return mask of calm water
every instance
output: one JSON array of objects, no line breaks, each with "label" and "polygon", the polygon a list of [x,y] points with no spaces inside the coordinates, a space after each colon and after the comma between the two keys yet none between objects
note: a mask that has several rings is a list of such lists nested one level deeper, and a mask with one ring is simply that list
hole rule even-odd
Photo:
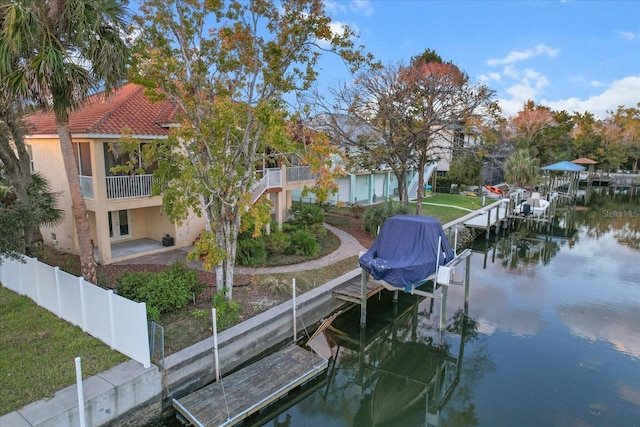
[{"label": "calm water", "polygon": [[358,328],[358,309],[335,321],[330,337],[336,344],[336,363],[331,365],[327,376],[271,409],[262,419],[254,418],[253,424],[273,426],[568,426],[640,426],[640,203],[593,200],[588,210],[567,214],[552,233],[524,230],[477,243],[472,257],[469,320],[462,316],[464,295],[462,287],[451,286],[447,307],[448,329],[441,347],[436,334],[438,304],[404,295],[396,306],[390,300],[391,292],[383,292],[381,300],[370,303],[367,329]]},{"label": "calm water", "polygon": [[[640,199],[630,200],[592,199],[588,210],[566,214],[551,232],[526,229],[477,241],[472,254],[469,317],[463,316],[464,288],[451,286],[447,306],[448,330],[439,346],[437,327],[439,303],[401,294],[399,304],[392,304],[390,291],[369,302],[367,328],[359,329],[359,308],[351,311],[334,321],[329,337],[334,343],[335,360],[330,363],[327,375],[250,419],[244,425],[291,426],[483,426],[640,427]],[[166,425],[179,425],[174,419]]]}]

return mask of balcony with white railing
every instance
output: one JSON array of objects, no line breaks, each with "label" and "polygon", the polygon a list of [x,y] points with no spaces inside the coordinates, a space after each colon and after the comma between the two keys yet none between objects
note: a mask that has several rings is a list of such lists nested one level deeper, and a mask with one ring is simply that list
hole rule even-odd
[{"label": "balcony with white railing", "polygon": [[287,182],[293,182],[309,180],[316,178],[315,174],[312,174],[310,166],[293,166],[286,168],[286,174]]},{"label": "balcony with white railing", "polygon": [[153,179],[151,174],[147,174],[143,175],[123,176],[106,176],[107,199],[117,199],[141,197],[147,197],[151,195],[153,183]]},{"label": "balcony with white railing", "polygon": [[274,188],[282,188],[282,170],[279,168],[270,168],[264,170],[262,178],[254,184],[251,190],[252,192],[252,202],[255,203],[262,194],[269,189]]}]

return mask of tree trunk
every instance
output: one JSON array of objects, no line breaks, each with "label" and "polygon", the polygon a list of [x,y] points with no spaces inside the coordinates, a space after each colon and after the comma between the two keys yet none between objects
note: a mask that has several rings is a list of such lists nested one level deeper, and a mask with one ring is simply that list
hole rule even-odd
[{"label": "tree trunk", "polygon": [[237,239],[241,218],[238,212],[233,208],[229,209],[222,205],[220,212],[220,218],[217,222],[216,231],[216,240],[218,247],[224,248],[226,256],[218,263],[216,270],[216,288],[218,292],[224,291],[226,299],[232,300],[233,294],[235,259],[237,250]]},{"label": "tree trunk", "polygon": [[[30,200],[28,191],[32,183],[30,160],[24,141],[24,135],[21,123],[9,107],[3,105],[0,114],[0,118],[6,126],[13,141],[11,141],[8,134],[4,134],[0,135],[0,162],[2,162],[5,175],[10,184],[13,188],[18,199],[18,203],[24,206],[29,206]],[[31,255],[35,243],[42,241],[42,235],[38,225],[26,225],[24,228],[24,251],[27,255]]]},{"label": "tree trunk", "polygon": [[418,168],[419,177],[418,178],[418,183],[416,203],[416,214],[421,216],[422,212],[422,202],[424,187],[425,186],[424,179],[424,173],[426,162],[424,156],[420,156]]},{"label": "tree trunk", "polygon": [[97,280],[96,272],[97,268],[94,256],[87,211],[81,189],[78,165],[75,158],[69,126],[68,117],[65,113],[65,117],[56,117],[56,121],[64,165],[68,181],[72,203],[72,211],[75,223],[78,242],[81,269],[81,273],[86,281],[96,284]]},{"label": "tree trunk", "polygon": [[407,172],[405,168],[401,168],[393,171],[396,178],[398,182],[398,194],[400,203],[404,206],[408,206],[407,185]]}]

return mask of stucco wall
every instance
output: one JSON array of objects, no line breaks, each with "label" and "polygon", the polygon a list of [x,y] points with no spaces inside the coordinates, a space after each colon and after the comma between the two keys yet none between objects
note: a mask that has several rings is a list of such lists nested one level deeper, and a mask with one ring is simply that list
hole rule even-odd
[{"label": "stucco wall", "polygon": [[[52,190],[60,193],[58,197],[58,207],[65,210],[65,214],[62,221],[59,225],[51,227],[41,227],[41,230],[45,244],[55,244],[58,249],[75,253],[77,249],[74,220],[71,211],[72,203],[61,153],[58,139],[26,139],[26,143],[32,147],[33,161],[35,170],[47,178]],[[56,242],[52,241],[52,236],[51,232],[55,234]]]}]

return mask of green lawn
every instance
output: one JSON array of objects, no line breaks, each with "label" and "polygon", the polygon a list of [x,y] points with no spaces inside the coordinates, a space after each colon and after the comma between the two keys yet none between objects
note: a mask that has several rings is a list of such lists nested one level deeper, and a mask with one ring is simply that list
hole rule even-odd
[{"label": "green lawn", "polygon": [[[52,396],[57,391],[75,383],[75,372],[74,357],[82,356],[83,376],[87,378],[129,359],[125,356],[112,350],[106,345],[44,309],[39,307],[30,299],[0,286],[0,414],[8,413],[36,400]],[[187,310],[166,316],[161,322],[165,327],[166,354],[170,354],[210,336],[210,321]],[[261,277],[262,282],[270,280],[289,285],[294,276],[301,292],[322,284],[358,267],[356,256],[337,262],[329,267],[309,271],[267,275]],[[479,207],[481,199],[471,197],[445,194],[429,197],[426,202],[465,207],[471,209]],[[423,214],[435,216],[444,223],[463,215],[467,212],[457,208],[423,205]],[[247,299],[256,299],[251,294],[252,286],[247,286],[234,290],[234,297],[241,299],[244,292],[248,294]],[[265,309],[257,306],[247,310],[242,317],[249,317]],[[347,227],[350,222],[350,218],[338,218],[333,225]],[[336,243],[331,238],[327,238],[325,251],[335,248]],[[68,268],[68,262],[62,256],[55,264]],[[289,295],[282,295],[281,300],[289,299]],[[344,213],[350,212],[347,206]],[[415,204],[411,209],[415,213]]]},{"label": "green lawn", "polygon": [[[423,204],[422,211],[423,215],[432,216],[438,219],[441,224],[445,224],[467,214],[472,210],[478,209],[482,207],[482,198],[473,196],[450,194],[436,194],[423,200]],[[410,203],[410,207],[411,211],[415,211],[416,203]],[[486,199],[486,204],[490,204],[494,201],[490,199]]]},{"label": "green lawn", "polygon": [[27,404],[44,397],[52,397],[56,391],[75,383],[75,357],[82,357],[83,378],[94,375],[127,360],[126,356],[110,349],[107,345],[85,333],[81,329],[70,324],[37,305],[30,299],[0,286],[0,415],[16,410]]},{"label": "green lawn", "polygon": [[[423,215],[432,216],[436,218],[443,224],[447,223],[466,214],[471,210],[479,209],[482,205],[482,198],[475,196],[439,193],[423,199]],[[331,212],[348,215],[352,212],[352,208],[348,206],[332,207]],[[415,213],[417,203],[413,202],[409,204],[409,213]],[[372,206],[362,206],[363,211],[369,210]],[[486,199],[487,204],[493,203],[493,199]],[[435,206],[437,205],[446,205],[444,206]]]},{"label": "green lawn", "polygon": [[[428,203],[432,203],[448,205],[461,207],[473,210],[480,208],[482,205],[482,197],[464,195],[450,194],[439,193],[430,197],[423,199],[423,202]],[[487,199],[485,203],[489,203],[493,200]]]}]

